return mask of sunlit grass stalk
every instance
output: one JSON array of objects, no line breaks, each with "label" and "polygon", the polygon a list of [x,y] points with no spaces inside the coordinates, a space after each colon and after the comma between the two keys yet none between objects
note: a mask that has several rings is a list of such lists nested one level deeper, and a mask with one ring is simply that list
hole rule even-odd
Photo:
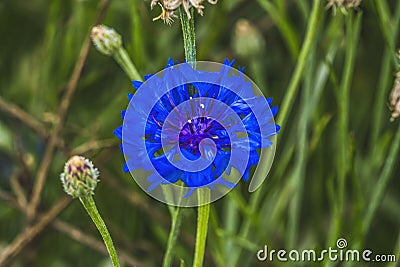
[{"label": "sunlit grass stalk", "polygon": [[[341,42],[341,38],[340,35],[332,40],[331,45],[325,58],[318,67],[316,72],[312,95],[308,104],[308,116],[311,117],[319,102],[329,76],[330,68],[336,55]],[[285,173],[294,154],[296,147],[292,145],[298,138],[298,131],[292,133],[286,140],[285,148],[283,150],[285,152],[280,161],[275,174],[278,177],[282,177]],[[284,212],[291,198],[290,189],[291,185],[290,183],[286,183],[280,194],[278,199],[271,213],[273,218],[281,218],[280,214]],[[318,129],[314,129],[314,138],[310,146],[310,153],[306,156],[310,157],[311,150],[315,149],[315,143],[317,139],[319,139],[322,132]],[[324,116],[323,123],[326,126],[330,116]],[[340,24],[335,19],[335,29]],[[267,204],[267,201],[261,209],[264,210]],[[308,118],[309,121],[312,118]],[[276,221],[271,223],[277,223]],[[316,127],[321,127],[317,125]]]},{"label": "sunlit grass stalk", "polygon": [[[328,78],[331,71],[331,67],[333,63],[342,40],[342,35],[337,33],[342,26],[341,17],[337,16],[331,23],[328,28],[330,32],[335,33],[334,36],[331,36],[330,46],[327,51],[327,54],[318,67],[315,77],[315,84],[313,89],[313,93],[309,102],[309,115],[311,115],[318,105],[325,89]],[[292,158],[294,154],[295,148],[293,144],[297,138],[297,132],[291,132],[290,135],[286,137],[285,146],[282,150],[286,152],[281,155],[280,163],[276,167],[275,175],[278,177],[283,177]],[[281,211],[279,211],[279,206],[275,209],[279,215],[285,206],[286,205],[282,205]],[[286,198],[283,194],[280,198]],[[288,183],[284,186],[290,186]]]},{"label": "sunlit grass stalk", "polygon": [[[297,63],[296,68],[292,76],[287,90],[284,99],[282,106],[278,114],[278,124],[285,125],[287,119],[292,105],[293,105],[294,99],[297,93],[299,84],[303,75],[305,70],[305,66],[309,56],[311,49],[313,43],[315,39],[318,26],[318,19],[321,8],[321,2],[318,0],[314,0],[309,22],[307,27],[307,31],[301,50],[299,54],[299,58]],[[259,203],[262,197],[262,191],[263,190],[259,189],[255,191],[250,200],[249,209],[251,216],[249,219],[245,220],[241,228],[240,232],[240,236],[246,239],[249,234],[252,222],[253,222],[252,218],[254,217],[258,209]]]},{"label": "sunlit grass stalk", "polygon": [[[226,232],[231,233],[235,233],[237,229],[239,216],[238,208],[235,200],[229,198],[227,199],[229,200],[224,202],[224,215],[225,221],[224,226],[223,226]],[[225,264],[229,266],[235,266],[231,263],[235,262],[235,258],[239,256],[237,252],[237,248],[234,243],[232,239],[228,238],[229,239],[226,239],[223,246],[225,258],[226,260]],[[234,193],[231,190],[230,194]]]},{"label": "sunlit grass stalk", "polygon": [[202,267],[204,258],[205,248],[207,237],[208,224],[210,212],[210,203],[209,205],[210,197],[210,190],[207,188],[201,188],[203,189],[198,189],[198,193],[199,203],[207,203],[198,207],[198,215],[196,235],[196,241],[194,259],[193,263],[193,267]]},{"label": "sunlit grass stalk", "polygon": [[[392,31],[384,34],[387,39],[388,37],[387,43],[393,45],[388,45],[385,49],[383,56],[381,68],[380,76],[377,88],[377,92],[376,96],[374,100],[374,108],[371,132],[370,146],[371,150],[370,156],[375,155],[376,144],[382,127],[382,122],[384,118],[383,114],[384,114],[387,92],[388,94],[388,88],[390,88],[390,82],[392,77],[390,69],[392,65],[392,59],[395,54],[394,45],[397,39],[398,35],[400,20],[400,0],[397,3],[396,11],[393,18],[391,19],[392,23]],[[385,16],[388,15],[386,11],[387,9],[383,7],[384,5],[383,1],[378,1],[374,3],[377,5],[378,18],[381,20],[380,23],[382,30],[382,32],[391,30],[386,27],[382,26],[386,24]]]},{"label": "sunlit grass stalk", "polygon": [[349,162],[350,158],[349,149],[349,121],[350,89],[354,71],[355,59],[355,55],[358,44],[362,14],[359,12],[354,20],[354,13],[350,11],[346,18],[346,23],[347,29],[346,36],[347,42],[344,67],[342,79],[339,90],[337,93],[337,100],[339,113],[338,122],[337,138],[338,142],[338,151],[336,160],[338,173],[337,174],[338,184],[337,193],[335,198],[336,202],[334,206],[334,220],[330,238],[330,242],[332,242],[338,237],[342,225],[346,200],[345,188],[346,182],[346,178],[349,168]]},{"label": "sunlit grass stalk", "polygon": [[296,162],[294,172],[290,182],[292,191],[293,193],[289,207],[288,236],[287,243],[289,248],[295,247],[297,240],[300,217],[300,212],[302,199],[304,188],[304,181],[306,177],[306,167],[308,143],[307,139],[309,119],[309,112],[310,108],[309,105],[312,88],[314,85],[313,78],[314,80],[315,60],[315,53],[311,52],[307,66],[306,74],[301,100],[301,106],[300,117],[298,121],[297,132]]},{"label": "sunlit grass stalk", "polygon": [[146,57],[145,48],[143,37],[143,25],[141,22],[140,4],[141,0],[130,1],[130,10],[131,24],[132,30],[131,43],[129,47],[128,46],[128,51],[132,52],[133,57],[137,66],[141,67]]},{"label": "sunlit grass stalk", "polygon": [[321,8],[322,2],[318,0],[313,0],[313,6],[312,11],[310,17],[309,23],[307,27],[307,32],[300,52],[298,61],[294,72],[290,80],[289,85],[284,98],[278,117],[277,122],[282,126],[283,126],[282,130],[284,130],[286,122],[296,96],[305,68],[306,63],[311,50],[312,44],[315,39],[318,26],[320,25],[318,19]]},{"label": "sunlit grass stalk", "polygon": [[385,161],[382,172],[376,184],[375,184],[373,192],[368,205],[364,219],[362,225],[362,236],[365,237],[370,227],[373,217],[381,202],[389,181],[391,177],[393,171],[397,163],[397,160],[400,147],[400,124],[398,121],[399,125],[397,131],[393,140],[391,144],[388,156]]},{"label": "sunlit grass stalk", "polygon": [[376,96],[374,100],[374,108],[372,124],[371,130],[370,147],[370,152],[371,150],[370,156],[375,158],[376,146],[382,125],[383,117],[383,113],[385,108],[385,104],[387,92],[387,89],[390,88],[390,80],[391,74],[390,76],[391,66],[391,57],[393,53],[390,49],[386,48],[383,55],[382,60],[380,76],[377,88]]},{"label": "sunlit grass stalk", "polygon": [[280,9],[268,0],[258,0],[258,4],[266,10],[281,32],[286,44],[288,47],[291,54],[293,58],[297,58],[299,51],[299,39],[295,29],[290,22],[289,17],[288,17],[284,8]]},{"label": "sunlit grass stalk", "polygon": [[387,267],[396,267],[396,266],[400,259],[400,234],[399,232],[395,247],[393,253],[396,257],[396,261],[394,262],[389,263],[388,262]]},{"label": "sunlit grass stalk", "polygon": [[[390,9],[386,0],[382,1],[374,1],[377,9],[378,17],[380,21],[379,25],[382,31],[385,41],[387,45],[392,52],[396,50],[395,46],[395,42],[397,34],[397,30],[399,22],[398,21],[400,17],[400,5],[397,5],[395,19],[391,24],[390,17],[391,19],[390,13]],[[393,66],[397,67],[398,59],[394,52],[391,57]]]}]

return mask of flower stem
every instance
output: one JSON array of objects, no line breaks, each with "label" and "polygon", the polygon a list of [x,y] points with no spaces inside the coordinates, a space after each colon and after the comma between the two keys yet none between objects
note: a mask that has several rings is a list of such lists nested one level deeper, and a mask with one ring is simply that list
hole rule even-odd
[{"label": "flower stem", "polygon": [[210,212],[210,203],[209,205],[210,197],[210,190],[207,188],[198,189],[199,203],[207,203],[198,207],[198,214],[197,229],[196,238],[195,253],[194,258],[193,267],[202,267],[203,263],[205,248],[207,236],[208,224]]},{"label": "flower stem", "polygon": [[[193,11],[192,14],[192,19],[189,20],[185,12],[181,6],[180,11],[180,17],[182,28],[185,56],[186,62],[192,63],[192,67],[196,60],[195,34],[194,28],[194,24]],[[168,239],[167,248],[164,257],[163,263],[163,267],[167,267],[171,266],[172,261],[173,257],[173,249],[175,246],[181,223],[182,215],[181,208],[178,206],[175,208],[170,207],[171,214],[172,218],[171,228],[170,233]]]},{"label": "flower stem", "polygon": [[182,28],[185,56],[186,62],[191,63],[195,63],[196,61],[196,54],[195,35],[194,18],[193,9],[191,9],[191,13],[192,19],[191,17],[190,21],[187,15],[183,9],[183,7],[180,7],[180,17]]},{"label": "flower stem", "polygon": [[163,263],[163,267],[167,267],[171,266],[172,260],[173,251],[178,236],[181,223],[182,216],[181,215],[181,211],[180,207],[176,207],[171,214],[172,215],[172,219],[171,228],[168,240],[166,254],[165,252]]},{"label": "flower stem", "polygon": [[121,67],[131,80],[138,80],[138,81],[142,80],[142,77],[139,73],[128,54],[126,50],[122,47],[121,48],[117,50],[113,56],[116,61]]},{"label": "flower stem", "polygon": [[400,123],[395,135],[391,144],[389,152],[383,167],[382,172],[376,184],[372,195],[370,198],[361,229],[364,239],[367,234],[371,224],[373,218],[382,201],[385,191],[386,190],[392,174],[397,164],[398,153],[400,148]]},{"label": "flower stem", "polygon": [[290,81],[287,92],[283,101],[281,109],[278,116],[278,123],[283,126],[285,125],[289,113],[295,99],[299,86],[302,77],[305,70],[306,63],[310,53],[312,45],[316,35],[317,29],[320,24],[318,20],[321,4],[321,0],[314,0],[313,8],[312,11],[307,29],[307,31],[303,45],[299,55],[299,58],[293,75]]},{"label": "flower stem", "polygon": [[[196,237],[196,242],[194,258],[193,267],[199,267],[203,266],[203,262],[207,235],[208,225],[210,210],[210,206],[209,202],[210,198],[210,194],[209,189],[206,188],[202,189],[198,189],[199,203],[208,203],[198,207],[198,217]],[[194,19],[193,8],[191,11],[191,19],[188,18],[182,7],[180,7],[180,17],[182,28],[184,44],[185,56],[186,61],[194,66],[196,61],[195,29],[194,24]]]},{"label": "flower stem", "polygon": [[79,198],[84,207],[91,218],[95,224],[101,235],[105,244],[109,254],[114,267],[120,267],[120,265],[114,245],[110,235],[105,224],[98,211],[95,203],[93,197],[89,195],[90,196]]}]

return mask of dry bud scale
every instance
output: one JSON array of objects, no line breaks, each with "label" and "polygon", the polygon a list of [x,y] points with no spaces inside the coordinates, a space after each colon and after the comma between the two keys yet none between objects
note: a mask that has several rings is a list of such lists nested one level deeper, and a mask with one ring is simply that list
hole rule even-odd
[{"label": "dry bud scale", "polygon": [[328,9],[332,7],[335,14],[336,12],[336,10],[339,9],[342,13],[346,14],[347,13],[347,9],[352,8],[357,9],[360,5],[362,1],[363,0],[326,0],[328,1],[327,8]]},{"label": "dry bud scale", "polygon": [[[170,25],[173,21],[173,19],[177,17],[174,12],[182,5],[183,8],[188,18],[191,19],[191,15],[189,9],[192,7],[194,7],[200,15],[203,15],[203,10],[204,8],[203,3],[205,0],[151,0],[151,9],[153,9],[157,4],[161,6],[162,11],[160,15],[152,20],[154,21],[160,19],[162,19],[166,24]],[[218,0],[207,0],[211,4],[216,4]]]},{"label": "dry bud scale", "polygon": [[[394,83],[390,97],[390,107],[392,112],[391,117],[391,121],[393,121],[400,116],[400,72],[399,70],[396,74],[396,78],[394,82]],[[398,55],[399,61],[400,59],[400,51],[399,49]]]}]

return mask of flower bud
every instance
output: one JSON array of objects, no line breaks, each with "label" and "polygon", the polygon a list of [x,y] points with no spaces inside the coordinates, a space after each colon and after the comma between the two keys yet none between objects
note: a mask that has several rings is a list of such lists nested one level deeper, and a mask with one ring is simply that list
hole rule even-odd
[{"label": "flower bud", "polygon": [[233,46],[235,51],[238,55],[243,57],[256,56],[262,51],[265,45],[265,41],[262,35],[258,29],[246,19],[239,19],[235,26],[235,30],[233,40]]},{"label": "flower bud", "polygon": [[93,163],[89,160],[81,156],[72,156],[66,163],[64,168],[64,172],[60,176],[64,191],[68,194],[75,198],[88,196],[94,194],[94,190],[99,180],[97,179],[99,175],[98,169],[94,167]]},{"label": "flower bud", "polygon": [[97,25],[92,28],[91,35],[91,39],[97,50],[105,55],[111,56],[118,50],[122,47],[122,39],[120,35],[112,28],[108,27],[104,25]]}]

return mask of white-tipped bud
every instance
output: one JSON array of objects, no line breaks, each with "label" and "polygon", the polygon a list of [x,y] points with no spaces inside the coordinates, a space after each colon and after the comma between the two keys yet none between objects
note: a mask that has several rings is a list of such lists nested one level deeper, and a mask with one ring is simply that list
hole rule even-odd
[{"label": "white-tipped bud", "polygon": [[72,156],[66,163],[64,167],[64,172],[60,176],[64,191],[68,194],[75,198],[79,197],[83,197],[93,195],[98,182],[99,171],[94,167],[93,163],[89,160],[81,156]]},{"label": "white-tipped bud", "polygon": [[93,43],[99,52],[100,52],[106,55],[111,56],[118,50],[123,47],[122,46],[122,39],[120,35],[112,28],[108,27],[104,25],[97,25],[92,28],[91,34],[91,38]]}]

